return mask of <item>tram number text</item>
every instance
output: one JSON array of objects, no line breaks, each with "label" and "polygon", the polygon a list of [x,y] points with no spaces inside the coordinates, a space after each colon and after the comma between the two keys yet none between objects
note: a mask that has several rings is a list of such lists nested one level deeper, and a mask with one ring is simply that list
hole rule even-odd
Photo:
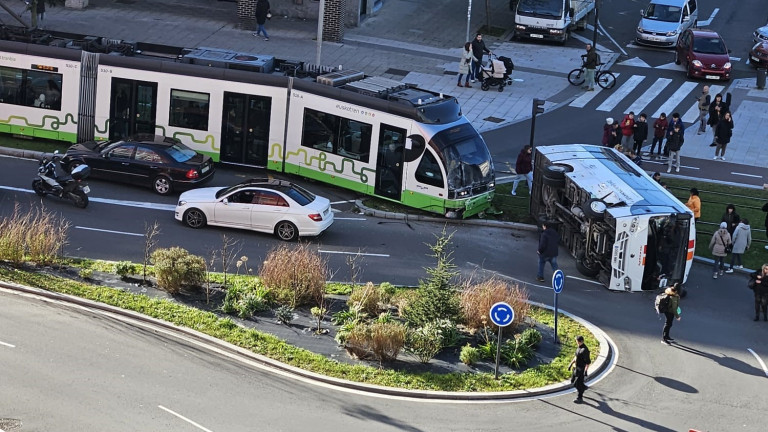
[{"label": "tram number text", "polygon": [[296,98],[303,99],[303,95],[297,92],[293,92],[293,97]]},{"label": "tram number text", "polygon": [[100,69],[99,67],[99,72],[103,73],[107,73],[111,74],[112,73],[112,69],[110,68],[105,68],[101,67]]}]

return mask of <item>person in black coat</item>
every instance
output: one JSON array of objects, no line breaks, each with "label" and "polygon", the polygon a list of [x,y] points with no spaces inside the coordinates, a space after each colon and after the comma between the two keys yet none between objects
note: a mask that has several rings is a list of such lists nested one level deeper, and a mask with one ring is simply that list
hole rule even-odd
[{"label": "person in black coat", "polygon": [[271,17],[270,5],[268,0],[258,0],[256,5],[255,12],[255,16],[258,26],[257,31],[252,33],[253,36],[258,37],[262,33],[263,33],[265,41],[269,41],[269,37],[264,27],[266,20]]},{"label": "person in black coat", "polygon": [[479,80],[482,82],[483,78],[481,72],[483,57],[484,53],[492,54],[490,50],[486,47],[485,43],[482,38],[482,34],[478,33],[474,39],[471,44],[472,52],[474,59],[472,63],[473,73],[474,78],[472,82]]},{"label": "person in black coat", "polygon": [[763,264],[761,270],[752,274],[748,283],[748,287],[754,291],[755,311],[754,322],[759,320],[760,311],[762,310],[764,321],[768,321],[768,264]]},{"label": "person in black coat", "polygon": [[722,94],[716,94],[714,101],[711,102],[709,106],[709,118],[707,124],[712,128],[713,134],[713,141],[711,146],[714,146],[716,143],[716,127],[717,125],[724,115],[729,109],[728,103],[723,100]]},{"label": "person in black coat", "polygon": [[542,228],[543,230],[540,237],[539,246],[537,251],[538,255],[538,266],[537,281],[544,282],[543,272],[546,262],[550,263],[553,270],[554,271],[558,270],[557,260],[559,245],[559,235],[557,231],[545,221],[541,223]]},{"label": "person in black coat", "polygon": [[725,222],[728,226],[726,228],[731,236],[732,237],[736,228],[741,220],[739,215],[735,210],[735,204],[727,204],[725,212],[721,218],[721,222]]},{"label": "person in black coat", "polygon": [[647,140],[648,136],[648,131],[647,116],[645,113],[641,113],[634,125],[634,130],[633,137],[634,141],[633,152],[639,157],[640,157],[643,144]]},{"label": "person in black coat", "polygon": [[714,130],[716,147],[714,160],[725,160],[724,156],[727,146],[730,141],[734,124],[731,113],[727,110],[723,116],[717,124]]}]

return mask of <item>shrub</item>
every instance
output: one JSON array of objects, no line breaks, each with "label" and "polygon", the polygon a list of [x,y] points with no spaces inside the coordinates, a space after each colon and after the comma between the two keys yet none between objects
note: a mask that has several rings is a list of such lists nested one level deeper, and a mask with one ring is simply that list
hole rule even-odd
[{"label": "shrub", "polygon": [[358,315],[355,311],[347,310],[343,310],[333,314],[331,320],[334,325],[342,325],[346,323],[354,321],[358,319]]},{"label": "shrub", "polygon": [[441,343],[442,347],[452,347],[458,345],[461,340],[462,336],[455,323],[447,319],[443,319],[433,322],[440,330],[441,334]]},{"label": "shrub", "polygon": [[352,291],[346,304],[352,309],[355,309],[365,313],[369,316],[373,317],[378,315],[380,298],[381,298],[380,292],[378,287],[369,281],[365,286],[355,286]]},{"label": "shrub", "polygon": [[115,270],[116,274],[120,276],[121,278],[125,278],[129,276],[129,275],[133,275],[138,273],[138,268],[132,262],[128,261],[122,261],[115,264]]},{"label": "shrub", "polygon": [[255,313],[267,310],[269,309],[269,303],[262,292],[252,291],[252,292],[245,293],[237,304],[238,314],[239,318],[251,318]]},{"label": "shrub", "polygon": [[519,336],[519,340],[524,344],[532,348],[537,347],[542,340],[542,336],[540,332],[533,328],[528,328]]},{"label": "shrub", "polygon": [[242,294],[242,288],[237,285],[233,285],[228,287],[221,307],[222,312],[229,314],[235,314],[238,310],[237,305]]},{"label": "shrub", "polygon": [[461,348],[460,355],[460,361],[465,364],[470,366],[476,363],[480,358],[480,353],[478,349],[468,344]]},{"label": "shrub", "polygon": [[395,360],[404,346],[406,335],[406,329],[403,325],[395,323],[381,323],[365,324],[361,323],[353,327],[346,337],[345,349],[352,355],[358,358],[373,358],[381,362],[387,362]]},{"label": "shrub", "polygon": [[157,249],[152,253],[151,260],[155,267],[155,271],[158,287],[172,294],[178,293],[182,286],[198,286],[203,283],[205,275],[205,262],[203,258],[191,254],[183,248],[175,247],[165,249]]},{"label": "shrub", "polygon": [[380,315],[376,318],[376,322],[381,323],[389,323],[393,322],[394,319],[391,313],[392,312],[387,311],[379,314]]},{"label": "shrub", "polygon": [[497,330],[498,328],[490,322],[488,315],[492,305],[498,302],[505,302],[511,306],[516,313],[512,325],[515,326],[523,321],[529,312],[530,306],[527,302],[528,296],[527,292],[516,285],[510,285],[504,281],[497,279],[489,279],[477,284],[466,286],[460,296],[460,302],[463,319],[463,323],[470,329],[477,330],[489,326]]},{"label": "shrub", "polygon": [[389,303],[396,293],[397,289],[395,286],[388,282],[384,282],[379,285],[379,290],[381,298],[380,301],[385,304]]},{"label": "shrub", "polygon": [[39,265],[48,265],[57,261],[64,247],[67,243],[68,233],[71,223],[56,217],[53,213],[39,209],[30,209],[26,213],[22,213],[17,203],[10,217],[0,219],[0,260],[6,260],[15,265],[21,264],[27,257]]},{"label": "shrub", "polygon": [[294,318],[294,309],[291,307],[286,305],[282,305],[275,310],[275,314],[277,319],[279,323],[287,325],[291,323]]},{"label": "shrub", "polygon": [[501,353],[501,360],[507,365],[513,368],[520,368],[526,365],[529,360],[533,357],[533,351],[531,347],[523,343],[521,339],[516,338],[508,340],[502,344]]},{"label": "shrub", "polygon": [[405,289],[398,291],[391,297],[390,301],[397,309],[399,316],[403,317],[405,312],[408,308],[411,303],[415,300],[418,295],[417,291],[413,289]]},{"label": "shrub", "polygon": [[80,278],[87,280],[91,279],[93,275],[93,270],[89,268],[82,268],[84,269],[80,269],[79,274]]},{"label": "shrub", "polygon": [[442,348],[442,336],[440,327],[434,321],[423,326],[409,331],[407,334],[405,345],[407,350],[417,356],[421,363],[428,363]]},{"label": "shrub", "polygon": [[307,245],[300,245],[290,249],[288,245],[281,245],[269,253],[261,267],[259,274],[264,285],[273,293],[274,299],[277,303],[290,306],[292,308],[308,304],[312,301],[322,297],[325,289],[325,281],[327,273],[327,266],[325,261],[317,252],[311,251]]}]

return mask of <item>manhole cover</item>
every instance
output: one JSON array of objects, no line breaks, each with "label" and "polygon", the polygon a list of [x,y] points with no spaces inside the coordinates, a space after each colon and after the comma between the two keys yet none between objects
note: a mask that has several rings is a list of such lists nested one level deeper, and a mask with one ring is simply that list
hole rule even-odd
[{"label": "manhole cover", "polygon": [[0,430],[8,432],[16,430],[20,430],[22,424],[21,420],[16,419],[4,418],[0,418]]},{"label": "manhole cover", "polygon": [[500,123],[504,121],[504,119],[491,116],[488,117],[484,119],[483,120],[496,123]]}]

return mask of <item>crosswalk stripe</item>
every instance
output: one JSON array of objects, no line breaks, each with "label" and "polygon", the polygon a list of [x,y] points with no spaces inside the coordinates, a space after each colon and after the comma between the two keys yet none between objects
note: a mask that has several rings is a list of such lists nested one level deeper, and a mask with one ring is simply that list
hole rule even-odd
[{"label": "crosswalk stripe", "polygon": [[[699,111],[698,106],[698,101],[694,102],[690,109],[682,116],[683,123],[691,123],[695,122],[698,118]],[[711,97],[711,100],[714,100],[714,97],[723,90],[724,86],[714,85],[709,85],[710,89],[709,93]]]},{"label": "crosswalk stripe", "polygon": [[653,118],[657,118],[662,112],[666,113],[668,117],[672,117],[670,113],[675,107],[682,102],[682,101],[698,84],[694,82],[685,81],[678,89],[652,116]]},{"label": "crosswalk stripe", "polygon": [[642,112],[646,106],[666,88],[672,81],[672,79],[664,78],[659,78],[625,111],[625,114],[631,111],[637,113]]},{"label": "crosswalk stripe", "polygon": [[[597,85],[595,85],[595,91],[589,91],[585,92],[569,104],[569,106],[578,108],[582,108],[597,96],[603,89]],[[621,75],[618,73],[614,73],[617,79]]]},{"label": "crosswalk stripe", "polygon": [[602,104],[595,109],[599,111],[610,111],[633,90],[635,89],[640,82],[644,80],[645,76],[639,75],[633,75],[619,88],[613,92],[611,96],[604,100]]}]

